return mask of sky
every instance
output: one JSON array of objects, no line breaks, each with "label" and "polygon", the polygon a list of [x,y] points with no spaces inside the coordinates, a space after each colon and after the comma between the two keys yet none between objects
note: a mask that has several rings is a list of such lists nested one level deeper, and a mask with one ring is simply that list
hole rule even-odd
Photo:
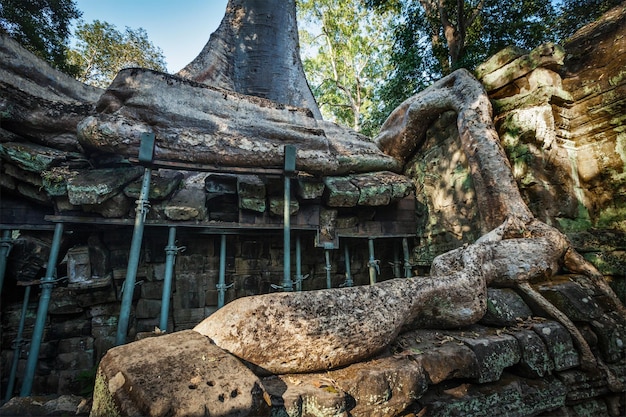
[{"label": "sky", "polygon": [[149,40],[155,46],[161,48],[167,65],[168,72],[173,73],[177,72],[194,59],[200,52],[220,23],[225,12],[227,0],[91,0],[75,0],[76,6],[83,14],[81,19],[86,23],[90,23],[97,19],[113,25],[122,33],[127,26],[134,30],[141,28],[145,29]]}]

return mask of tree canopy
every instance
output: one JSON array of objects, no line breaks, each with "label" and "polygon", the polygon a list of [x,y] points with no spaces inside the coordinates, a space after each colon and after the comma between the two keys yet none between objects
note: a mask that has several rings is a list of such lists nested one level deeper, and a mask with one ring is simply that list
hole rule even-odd
[{"label": "tree canopy", "polygon": [[367,122],[375,108],[375,93],[376,84],[390,68],[388,58],[392,44],[389,30],[391,21],[389,14],[385,13],[376,14],[369,10],[358,0],[298,0],[298,9],[300,24],[300,38],[305,71],[324,117],[350,127],[357,131],[368,130]]},{"label": "tree canopy", "polygon": [[71,36],[71,24],[73,20],[80,18],[82,13],[76,8],[73,0],[0,0],[0,30],[4,31],[26,48],[49,63],[54,67],[68,73],[73,74],[75,70],[68,64],[66,53],[68,43]]},{"label": "tree canopy", "polygon": [[80,23],[75,31],[76,45],[68,51],[68,61],[77,68],[76,78],[88,84],[99,87],[106,87],[120,70],[129,67],[140,67],[162,71],[166,70],[164,57],[161,49],[153,45],[148,39],[146,31],[141,28],[134,30],[128,27],[121,33],[115,26],[106,22],[96,20],[92,23]]}]

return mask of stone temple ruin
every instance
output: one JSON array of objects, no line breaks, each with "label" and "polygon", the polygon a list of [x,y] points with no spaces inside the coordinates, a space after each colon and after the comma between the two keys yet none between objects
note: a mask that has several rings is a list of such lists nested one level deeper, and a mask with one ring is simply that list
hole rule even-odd
[{"label": "stone temple ruin", "polygon": [[[307,109],[143,69],[123,69],[106,91],[79,84],[46,66],[9,39],[0,37],[2,105],[0,120],[2,268],[1,398],[8,400],[0,415],[15,415],[21,397],[32,395],[93,395],[92,415],[348,416],[623,415],[626,405],[626,328],[623,301],[626,296],[625,89],[626,7],[620,6],[561,45],[543,45],[530,52],[508,48],[481,65],[473,75],[458,71],[394,111],[375,141],[316,117]],[[475,170],[497,159],[502,148],[521,199],[485,195],[481,191],[505,187],[508,177],[490,168],[495,184]],[[487,117],[502,147],[473,141],[472,127]],[[486,91],[494,118],[477,102]],[[449,88],[452,106],[433,94]],[[469,107],[454,107],[474,96]],[[485,147],[496,152],[484,161]]]}]

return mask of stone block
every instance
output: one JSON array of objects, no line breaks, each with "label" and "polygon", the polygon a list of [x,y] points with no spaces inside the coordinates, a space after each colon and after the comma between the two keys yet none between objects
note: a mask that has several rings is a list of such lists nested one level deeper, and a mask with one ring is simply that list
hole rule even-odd
[{"label": "stone block", "polygon": [[594,300],[593,294],[575,282],[569,281],[558,283],[549,283],[541,285],[538,289],[542,295],[569,318],[574,321],[590,321],[599,317],[603,314],[603,310]]},{"label": "stone block", "polygon": [[272,410],[270,415],[303,416],[307,415],[332,416],[346,416],[351,404],[348,395],[343,391],[326,376],[319,374],[300,374],[298,375],[284,375],[263,379],[263,386],[267,392],[265,398]]},{"label": "stone block", "polygon": [[298,197],[305,200],[315,200],[321,198],[324,192],[325,187],[324,183],[313,179],[303,178],[298,178],[297,183],[297,189],[296,187]]},{"label": "stone block", "polygon": [[574,347],[570,334],[563,326],[556,322],[552,321],[547,321],[540,323],[535,323],[531,325],[532,329],[540,336],[547,348],[554,365],[555,371],[561,371],[577,367],[580,363],[578,354]]},{"label": "stone block", "polygon": [[355,207],[358,203],[360,195],[360,192],[357,186],[352,183],[348,177],[325,177],[324,180],[325,187],[324,196],[324,200],[329,207]]},{"label": "stone block", "polygon": [[554,364],[549,354],[546,346],[538,335],[531,330],[525,329],[516,329],[511,331],[511,335],[518,341],[521,352],[521,357],[520,361],[515,368],[516,373],[524,377],[533,378],[541,378],[552,373],[554,368]]},{"label": "stone block", "polygon": [[209,415],[269,415],[263,396],[262,383],[253,373],[236,358],[216,346],[207,338],[194,331],[189,330],[141,340],[111,349],[100,363],[95,385],[93,406],[91,412],[92,417],[107,417],[113,415],[176,416]]},{"label": "stone block", "polygon": [[93,349],[89,351],[81,350],[75,351],[77,352],[60,353],[56,356],[54,369],[59,370],[67,370],[90,369],[95,365]]},{"label": "stone block", "polygon": [[351,183],[357,187],[359,191],[359,196],[357,204],[363,206],[386,206],[390,202],[393,189],[391,183],[387,184],[378,181],[375,173],[373,174],[361,174],[352,176]]},{"label": "stone block", "polygon": [[390,417],[397,416],[425,392],[428,387],[428,378],[420,363],[413,360],[408,356],[397,356],[378,358],[372,360],[355,364],[342,369],[328,372],[334,388],[339,392],[347,392],[356,401],[356,405],[349,413],[354,416],[371,416]]},{"label": "stone block", "polygon": [[197,308],[204,307],[205,303],[205,294],[208,288],[207,279],[206,274],[194,273],[181,273],[176,276],[173,295],[173,306],[175,310],[182,309]]},{"label": "stone block", "polygon": [[401,334],[394,342],[391,349],[397,355],[405,355],[420,363],[424,370],[430,384],[438,384],[446,380],[460,378],[471,378],[478,374],[478,364],[475,356],[470,348],[451,337],[436,331],[428,330],[416,330]]},{"label": "stone block", "polygon": [[145,299],[156,300],[162,300],[163,290],[163,281],[147,281],[142,284],[141,289],[141,298]]},{"label": "stone block", "polygon": [[266,189],[264,181],[259,176],[253,175],[242,175],[237,177],[237,190],[239,201],[239,207],[242,209],[250,210],[263,213],[266,209]]},{"label": "stone block", "polygon": [[205,310],[204,306],[200,308],[176,309],[173,312],[174,331],[178,331],[190,329],[194,327],[199,323],[205,318]]},{"label": "stone block", "polygon": [[429,390],[419,401],[423,408],[427,410],[427,416],[432,417],[467,416],[478,417],[551,415],[550,411],[563,406],[565,402],[566,388],[562,383],[553,378],[548,378],[536,380],[528,380],[510,375],[504,374],[500,381],[491,383],[477,385],[459,382],[451,382],[440,387],[436,390]]},{"label": "stone block", "polygon": [[111,284],[111,279],[109,276],[107,285],[103,287],[98,287],[91,289],[88,288],[83,291],[75,291],[75,296],[79,306],[86,308],[96,305],[110,303],[118,301],[116,291]]},{"label": "stone block", "polygon": [[194,220],[205,220],[207,213],[204,190],[191,187],[190,188],[180,189],[165,205],[164,212],[166,217],[171,220],[179,221]]},{"label": "stone block", "polygon": [[89,336],[91,333],[91,321],[83,317],[82,317],[56,322],[51,322],[48,336],[48,340],[57,339],[61,339],[85,336]]},{"label": "stone block", "polygon": [[509,326],[517,324],[518,319],[523,319],[532,316],[532,311],[518,294],[514,290],[506,288],[501,289],[493,288],[487,288],[487,312],[480,322],[483,324],[495,326]]},{"label": "stone block", "polygon": [[616,362],[623,358],[626,351],[626,330],[622,324],[624,319],[619,317],[619,313],[615,312],[610,312],[599,317],[595,320],[591,321],[591,326],[598,339],[598,345],[603,358],[607,362],[611,363]]},{"label": "stone block", "polygon": [[600,372],[587,372],[577,369],[573,369],[561,372],[557,372],[557,376],[562,383],[567,387],[567,393],[566,404],[571,405],[583,401],[587,401],[608,394],[610,391],[604,374]]},{"label": "stone block", "polygon": [[93,337],[87,336],[86,337],[82,337],[65,339],[59,340],[57,349],[58,353],[68,353],[80,351],[93,351],[94,343]]},{"label": "stone block", "polygon": [[100,204],[114,195],[119,193],[124,186],[140,176],[144,171],[142,167],[128,167],[126,168],[111,168],[82,170],[68,181],[68,195],[70,203],[74,205],[93,205]]},{"label": "stone block", "polygon": [[137,304],[135,311],[135,315],[137,319],[143,319],[156,318],[160,316],[162,302],[159,300],[140,298]]},{"label": "stone block", "polygon": [[477,327],[471,327],[476,332],[463,332],[460,334],[455,333],[454,337],[464,343],[473,351],[478,365],[477,368],[478,373],[474,377],[479,383],[483,383],[497,381],[500,377],[505,368],[511,367],[519,362],[521,358],[521,352],[520,347],[517,341],[513,336],[506,334],[499,335]]},{"label": "stone block", "polygon": [[[284,216],[284,197],[269,197],[269,210],[272,215],[279,216]],[[294,215],[298,212],[299,208],[299,204],[298,200],[292,198],[290,201],[290,207],[289,209],[290,215]]]},{"label": "stone block", "polygon": [[113,218],[134,216],[134,202],[128,198],[121,192],[120,192],[111,196],[101,203],[91,204],[83,204],[82,209],[87,212],[97,213],[106,218]]},{"label": "stone block", "polygon": [[[166,198],[176,190],[184,176],[181,172],[176,172],[169,176],[165,176],[158,173],[153,173],[151,177],[149,193],[149,201],[160,201]],[[125,187],[123,191],[126,196],[137,201],[140,195],[142,184],[142,180],[138,180],[132,182]]]}]

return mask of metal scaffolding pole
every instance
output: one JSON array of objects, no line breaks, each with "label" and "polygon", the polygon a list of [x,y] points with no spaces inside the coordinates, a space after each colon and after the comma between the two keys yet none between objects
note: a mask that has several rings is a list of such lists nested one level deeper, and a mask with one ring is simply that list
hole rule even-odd
[{"label": "metal scaffolding pole", "polygon": [[141,140],[141,144],[139,154],[139,161],[145,165],[141,190],[137,205],[135,220],[125,281],[122,287],[122,299],[116,337],[116,345],[123,345],[126,341],[128,328],[137,271],[140,255],[145,221],[149,206],[149,196],[151,176],[152,169],[148,166],[152,161],[154,152],[155,138],[154,134],[143,133]]},{"label": "metal scaffolding pole", "polygon": [[301,268],[301,239],[299,233],[296,237],[296,275],[295,279],[296,285],[296,291],[302,291],[302,283],[303,279]]},{"label": "metal scaffolding pole", "polygon": [[54,278],[57,260],[60,248],[61,240],[64,228],[63,223],[56,223],[52,244],[46,270],[45,277],[40,280],[42,290],[40,296],[35,325],[34,328],[23,383],[21,389],[20,396],[30,396],[40,349],[46,320],[51,293],[54,286],[55,278]]},{"label": "metal scaffolding pole", "polygon": [[380,273],[379,261],[375,259],[374,250],[374,241],[373,237],[368,239],[369,255],[369,259],[368,263],[370,280],[370,285],[374,285],[377,280],[377,274],[381,274]]},{"label": "metal scaffolding pole", "polygon": [[412,266],[410,263],[410,256],[409,251],[408,240],[405,236],[402,240],[403,251],[404,257],[404,268],[405,278],[410,278],[412,275]]},{"label": "metal scaffolding pole", "polygon": [[326,279],[327,287],[328,289],[332,288],[331,275],[332,266],[330,262],[330,250],[326,249],[325,250],[325,260],[326,264],[325,265],[326,275]]},{"label": "metal scaffolding pole", "polygon": [[15,383],[16,374],[22,346],[24,342],[22,338],[25,325],[25,321],[27,312],[31,289],[30,284],[24,288],[25,290],[19,325],[16,337],[14,341],[14,352],[6,393],[4,401],[9,401],[13,394]]},{"label": "metal scaffolding pole", "polygon": [[220,254],[219,273],[218,284],[216,285],[218,292],[218,308],[222,308],[225,303],[225,294],[227,287],[225,281],[226,259],[226,235],[222,233],[220,244]]},{"label": "metal scaffolding pole", "polygon": [[2,238],[0,240],[0,293],[2,292],[3,284],[6,268],[8,258],[11,247],[12,247],[11,230],[3,230],[2,234]]},{"label": "metal scaffolding pole", "polygon": [[345,275],[346,279],[344,285],[344,286],[348,287],[352,287],[353,285],[353,279],[351,273],[351,268],[350,257],[349,248],[347,244],[346,244],[344,248],[345,266],[345,271],[346,269]]},{"label": "metal scaffolding pole", "polygon": [[291,177],[295,171],[296,149],[293,145],[286,145],[284,148],[285,159],[284,164],[284,224],[283,228],[284,234],[284,264],[283,285],[282,287],[283,291],[293,291],[293,282],[291,278],[291,243],[290,239],[291,231],[290,217],[291,195]]},{"label": "metal scaffolding pole", "polygon": [[165,273],[161,307],[160,322],[159,327],[161,331],[166,332],[169,312],[173,274],[173,270],[176,256],[179,250],[175,243],[176,235],[176,227],[170,225],[168,236],[168,243],[165,248],[166,256]]}]

